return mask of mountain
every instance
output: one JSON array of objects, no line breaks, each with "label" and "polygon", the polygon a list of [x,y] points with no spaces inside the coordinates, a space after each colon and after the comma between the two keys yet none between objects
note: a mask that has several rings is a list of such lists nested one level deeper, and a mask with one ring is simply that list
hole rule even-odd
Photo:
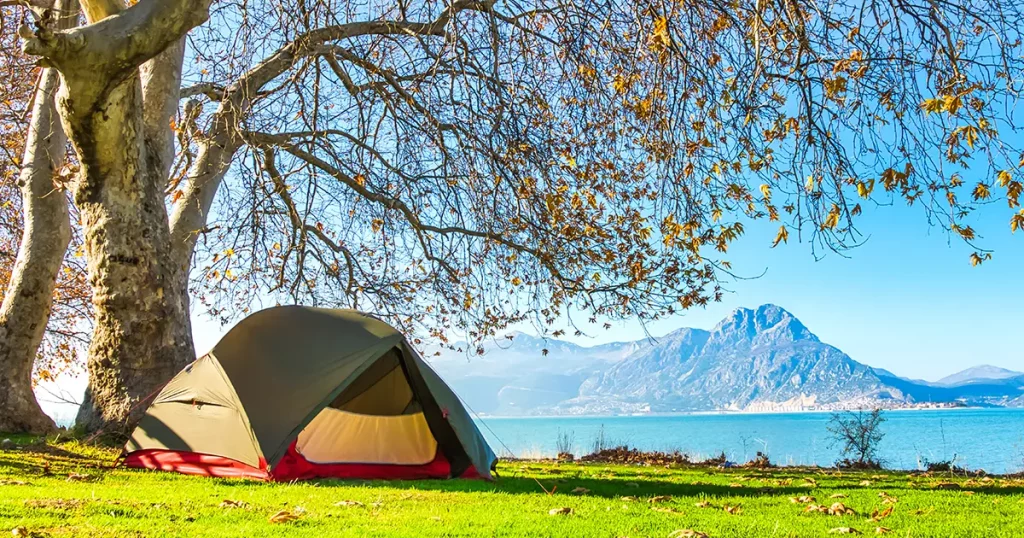
[{"label": "mountain", "polygon": [[477,413],[506,415],[583,414],[622,414],[721,410],[730,411],[770,411],[847,408],[872,406],[895,407],[954,405],[1024,406],[1024,374],[987,366],[971,369],[934,383],[899,377],[885,370],[860,363],[833,346],[823,342],[798,319],[780,306],[767,304],[754,309],[738,308],[709,331],[684,327],[659,338],[589,347],[517,333],[486,345],[482,356],[445,352],[429,361]]},{"label": "mountain", "polygon": [[957,373],[945,377],[935,382],[936,385],[947,386],[952,386],[967,383],[973,383],[1004,379],[1024,376],[1024,372],[1018,372],[990,365],[982,365],[966,369]]},{"label": "mountain", "polygon": [[606,408],[637,412],[637,403],[653,412],[714,410],[799,409],[812,406],[884,399],[903,399],[903,394],[882,382],[873,369],[853,360],[836,348],[822,342],[792,314],[775,305],[764,305],[754,310],[739,308],[709,332],[695,329],[684,329],[671,334],[658,344],[619,363],[582,385],[579,398],[566,403],[565,407],[584,412]]}]

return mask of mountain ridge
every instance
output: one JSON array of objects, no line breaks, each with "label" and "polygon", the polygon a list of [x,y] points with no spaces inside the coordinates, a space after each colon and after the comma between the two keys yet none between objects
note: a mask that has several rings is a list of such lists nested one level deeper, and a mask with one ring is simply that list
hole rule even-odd
[{"label": "mountain ridge", "polygon": [[485,346],[485,355],[458,362],[445,357],[430,362],[465,400],[483,414],[540,415],[622,414],[705,411],[787,411],[875,406],[888,407],[914,407],[940,405],[1024,406],[1024,374],[986,365],[970,368],[936,382],[913,380],[858,362],[834,346],[824,343],[798,318],[778,305],[766,304],[753,309],[737,308],[710,330],[682,327],[661,337],[587,347],[556,339],[546,339],[519,333],[498,345]]}]

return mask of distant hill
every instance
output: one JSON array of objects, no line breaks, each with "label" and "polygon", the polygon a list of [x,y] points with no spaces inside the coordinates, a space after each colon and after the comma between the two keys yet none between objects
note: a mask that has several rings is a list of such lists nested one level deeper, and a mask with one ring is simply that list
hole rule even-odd
[{"label": "distant hill", "polygon": [[720,410],[743,411],[771,411],[845,408],[870,406],[905,407],[931,402],[994,406],[1024,406],[1024,374],[989,366],[973,368],[934,383],[898,377],[888,371],[859,363],[835,347],[820,341],[798,318],[776,305],[763,305],[755,309],[739,308],[709,331],[685,327],[655,339],[587,347],[554,339],[543,339],[520,333],[486,345],[482,357],[446,351],[428,360],[477,413],[500,415],[576,414],[621,414]]},{"label": "distant hill", "polygon": [[988,365],[982,365],[966,369],[960,372],[945,377],[934,383],[938,385],[951,386],[961,384],[1004,379],[1024,376],[1024,372],[1018,372],[999,367]]}]

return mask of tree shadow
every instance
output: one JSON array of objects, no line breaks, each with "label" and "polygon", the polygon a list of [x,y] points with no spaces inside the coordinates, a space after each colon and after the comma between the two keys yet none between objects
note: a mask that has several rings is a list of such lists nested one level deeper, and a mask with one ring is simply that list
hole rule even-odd
[{"label": "tree shadow", "polygon": [[403,489],[469,493],[473,492],[527,495],[544,494],[574,496],[579,495],[577,488],[586,488],[586,495],[614,499],[625,497],[647,498],[657,496],[690,497],[745,497],[807,494],[807,488],[783,486],[779,487],[732,486],[716,484],[676,482],[653,480],[649,477],[631,477],[599,478],[582,476],[558,478],[522,476],[504,476],[492,481],[455,479],[451,480],[387,481],[315,480],[320,487],[347,487],[357,485],[361,487]]}]

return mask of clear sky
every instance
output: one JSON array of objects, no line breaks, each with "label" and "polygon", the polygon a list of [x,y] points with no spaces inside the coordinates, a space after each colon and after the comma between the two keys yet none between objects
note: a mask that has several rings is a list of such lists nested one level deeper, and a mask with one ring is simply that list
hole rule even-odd
[{"label": "clear sky", "polygon": [[[736,308],[772,303],[789,310],[823,340],[861,362],[886,369],[903,376],[934,380],[971,366],[984,363],[1024,371],[1024,232],[1009,233],[1010,212],[1003,201],[982,209],[973,225],[983,236],[980,245],[995,250],[993,259],[976,268],[967,261],[972,250],[957,239],[951,239],[943,229],[928,225],[922,209],[901,204],[866,210],[858,227],[868,239],[864,245],[848,252],[845,257],[832,253],[816,262],[808,243],[797,243],[793,233],[788,244],[770,248],[778,224],[763,223],[748,227],[747,234],[731,246],[728,258],[739,275],[754,276],[766,271],[761,278],[729,282],[724,301],[649,325],[650,334],[660,335],[683,326],[710,328]],[[644,338],[644,330],[637,322],[617,322],[607,331],[597,328],[588,337],[569,338],[583,345]],[[197,314],[193,320],[197,352],[207,351],[228,328]]]}]

